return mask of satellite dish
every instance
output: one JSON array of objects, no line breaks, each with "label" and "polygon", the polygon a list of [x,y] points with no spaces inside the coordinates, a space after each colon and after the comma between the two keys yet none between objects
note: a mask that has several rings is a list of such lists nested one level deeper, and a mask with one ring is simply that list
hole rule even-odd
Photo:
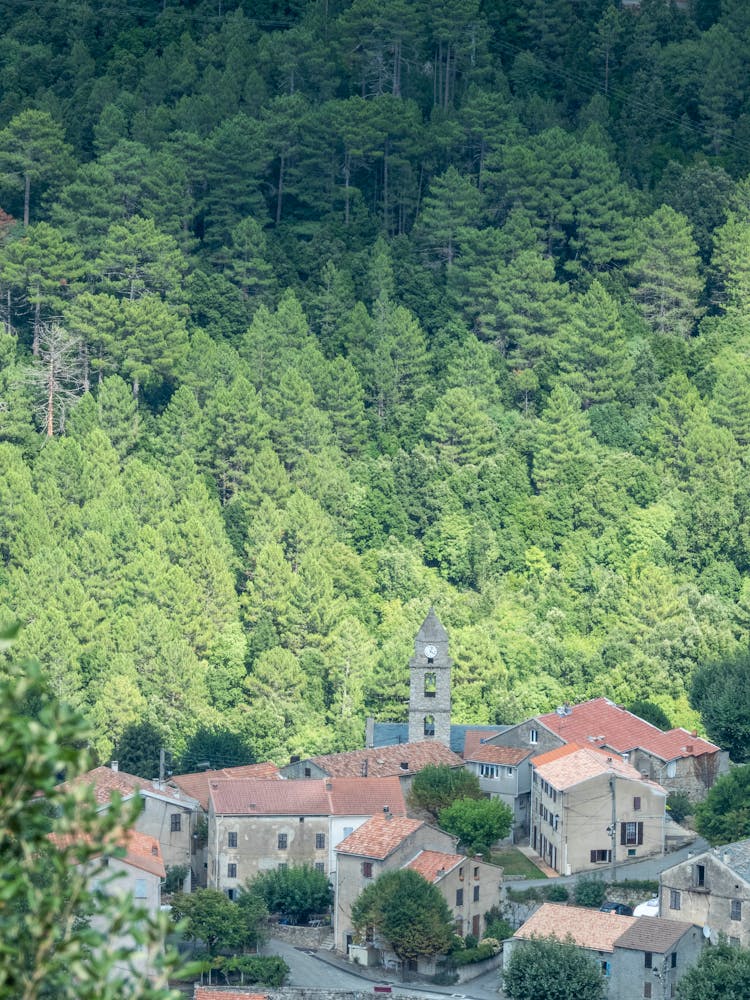
[{"label": "satellite dish", "polygon": [[711,928],[707,924],[703,926],[702,931],[704,938],[709,939],[711,934]]},{"label": "satellite dish", "polygon": [[566,706],[558,706],[555,710],[556,714],[561,717],[565,716],[567,713],[565,707]]}]

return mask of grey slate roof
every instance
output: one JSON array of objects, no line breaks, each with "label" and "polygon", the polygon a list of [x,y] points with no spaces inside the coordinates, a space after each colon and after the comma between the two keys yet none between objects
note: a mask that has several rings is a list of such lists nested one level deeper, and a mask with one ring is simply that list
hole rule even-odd
[{"label": "grey slate roof", "polygon": [[716,846],[711,853],[724,863],[741,877],[746,882],[750,883],[750,837],[727,845]]},{"label": "grey slate roof", "polygon": [[[374,747],[385,747],[408,742],[408,723],[376,722],[374,724]],[[490,736],[504,732],[513,727],[505,725],[485,726],[473,724],[451,724],[450,743],[450,748],[454,753],[463,754],[466,732],[471,731],[483,732]]]},{"label": "grey slate roof", "polygon": [[672,950],[683,936],[694,927],[691,923],[656,917],[646,916],[641,916],[615,941],[616,947],[641,951],[650,951],[660,954],[664,954]]}]

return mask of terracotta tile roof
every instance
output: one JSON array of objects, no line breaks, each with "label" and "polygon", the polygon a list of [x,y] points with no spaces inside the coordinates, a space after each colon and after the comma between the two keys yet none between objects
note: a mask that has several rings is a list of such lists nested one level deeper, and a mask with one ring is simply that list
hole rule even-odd
[{"label": "terracotta tile roof", "polygon": [[533,937],[553,937],[563,941],[569,936],[577,946],[593,950],[607,952],[613,952],[617,941],[639,918],[632,917],[580,907],[545,902],[514,934],[514,938],[527,940]]},{"label": "terracotta tile roof", "polygon": [[123,860],[135,867],[163,878],[167,877],[158,839],[151,836],[131,830],[128,833],[124,843],[126,854]]},{"label": "terracotta tile roof", "polygon": [[435,882],[457,866],[467,860],[464,855],[439,852],[435,851],[423,850],[405,866],[418,872],[429,882]]},{"label": "terracotta tile roof", "polygon": [[[163,878],[167,877],[159,842],[155,837],[132,830],[128,830],[119,845],[125,849],[125,855],[120,860],[142,870]],[[59,834],[51,833],[48,839],[61,851],[65,851],[76,843],[86,843],[91,844],[91,838],[89,834],[83,834],[79,836],[72,834]],[[71,855],[65,860],[75,864],[77,859]],[[91,857],[99,857],[104,851],[98,851]]]},{"label": "terracotta tile roof", "polygon": [[555,712],[539,716],[539,721],[563,739],[583,744],[588,742],[600,746],[604,745],[621,754],[639,747],[667,761],[688,756],[697,756],[720,751],[717,746],[681,728],[664,732],[605,698],[601,697],[573,706],[568,715],[559,715]]},{"label": "terracotta tile roof", "polygon": [[405,815],[406,809],[400,782],[397,778],[315,779],[297,779],[275,780],[251,778],[210,780],[209,795],[215,813],[229,815],[249,815],[368,816],[382,812],[386,805],[394,815]]},{"label": "terracotta tile roof", "polygon": [[390,820],[381,815],[375,815],[337,845],[336,852],[381,860],[385,859],[408,837],[425,825],[422,821],[403,816],[393,816]]},{"label": "terracotta tile roof", "polygon": [[623,933],[616,943],[617,947],[634,950],[654,952],[660,954],[664,954],[672,950],[686,933],[693,930],[694,925],[684,921],[679,921],[650,916],[641,916],[636,918],[636,922]]},{"label": "terracotta tile roof", "polygon": [[360,777],[365,775],[371,777],[401,776],[415,773],[430,765],[447,765],[453,767],[463,767],[463,759],[438,741],[421,741],[391,746],[365,749],[335,754],[316,756],[309,759],[332,777]]},{"label": "terracotta tile roof", "polygon": [[118,791],[124,798],[131,798],[137,791],[161,797],[189,808],[194,804],[186,799],[184,794],[178,789],[172,788],[167,784],[149,780],[118,770],[114,771],[109,766],[100,766],[77,777],[71,782],[65,784],[73,785],[87,783],[93,787],[96,801],[100,805],[108,804],[114,791]]},{"label": "terracotta tile roof", "polygon": [[269,779],[280,778],[277,766],[271,762],[259,763],[228,768],[189,773],[180,775],[173,775],[169,780],[171,784],[175,785],[185,793],[198,801],[204,810],[208,810],[209,790],[209,782],[218,778],[258,778]]},{"label": "terracotta tile roof", "polygon": [[194,991],[194,1000],[268,1000],[268,994],[261,994],[247,990],[229,990],[224,987],[202,986],[195,984]]},{"label": "terracotta tile roof", "polygon": [[602,774],[614,773],[622,777],[648,785],[655,790],[664,791],[657,783],[644,779],[638,770],[624,761],[617,755],[589,746],[582,746],[572,743],[538,756],[531,761],[535,771],[558,790],[563,790]]},{"label": "terracotta tile roof", "polygon": [[467,761],[498,764],[508,766],[516,766],[533,753],[533,748],[523,748],[499,746],[491,743],[484,743],[488,736],[487,732],[477,731],[468,731],[466,734],[463,755],[463,759]]}]

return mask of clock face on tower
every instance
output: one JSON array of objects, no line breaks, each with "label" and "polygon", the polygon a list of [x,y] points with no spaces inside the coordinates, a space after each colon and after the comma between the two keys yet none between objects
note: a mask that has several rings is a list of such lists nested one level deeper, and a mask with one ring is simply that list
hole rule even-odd
[{"label": "clock face on tower", "polygon": [[424,647],[424,655],[429,659],[433,659],[437,654],[437,647],[431,644],[429,644]]}]

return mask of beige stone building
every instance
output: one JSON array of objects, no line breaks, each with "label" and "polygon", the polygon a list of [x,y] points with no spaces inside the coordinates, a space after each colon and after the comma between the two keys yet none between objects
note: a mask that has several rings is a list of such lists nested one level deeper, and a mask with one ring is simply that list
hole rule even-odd
[{"label": "beige stone building", "polygon": [[625,916],[579,907],[545,903],[534,913],[503,947],[503,964],[505,968],[516,949],[533,939],[554,938],[561,941],[569,940],[592,957],[601,969],[608,1000],[636,1000],[640,998],[664,1000],[675,995],[676,984],[699,958],[703,947],[703,938],[699,928],[683,920],[669,920],[652,917]]},{"label": "beige stone building", "polygon": [[188,871],[183,888],[189,892],[192,882],[191,873],[193,861],[193,836],[199,803],[181,790],[156,779],[151,781],[119,770],[114,762],[111,767],[100,766],[78,777],[75,783],[84,783],[92,786],[96,800],[102,810],[108,808],[113,794],[117,792],[126,803],[138,797],[143,805],[133,827],[136,832],[155,838],[159,844],[161,857],[165,867],[185,866]]},{"label": "beige stone building", "polygon": [[714,848],[664,870],[660,875],[659,909],[660,915],[689,921],[702,927],[708,939],[715,943],[722,935],[733,945],[750,947],[750,838]]},{"label": "beige stone building", "polygon": [[666,793],[662,786],[641,777],[638,771],[619,757],[589,746],[582,747],[572,743],[532,759],[530,846],[556,871],[563,875],[593,870],[628,859],[662,854],[664,850]]},{"label": "beige stone building", "polygon": [[246,880],[259,872],[283,866],[310,864],[332,877],[336,845],[373,815],[385,810],[396,816],[405,816],[406,809],[399,779],[395,778],[338,778],[311,780],[217,779],[209,782],[208,821],[208,886],[226,891],[232,899]]},{"label": "beige stone building", "polygon": [[[375,935],[368,941],[357,943],[351,920],[351,908],[361,892],[384,872],[409,867],[417,871],[440,890],[454,917],[456,932],[462,935],[473,933],[479,938],[484,930],[484,914],[500,901],[502,870],[477,858],[469,858],[456,852],[456,837],[414,818],[375,816],[338,845],[335,883],[334,939],[336,950],[366,964],[394,965],[396,958],[389,952],[387,942],[379,941]],[[432,963],[420,964],[419,971],[426,974],[435,972]]]}]

